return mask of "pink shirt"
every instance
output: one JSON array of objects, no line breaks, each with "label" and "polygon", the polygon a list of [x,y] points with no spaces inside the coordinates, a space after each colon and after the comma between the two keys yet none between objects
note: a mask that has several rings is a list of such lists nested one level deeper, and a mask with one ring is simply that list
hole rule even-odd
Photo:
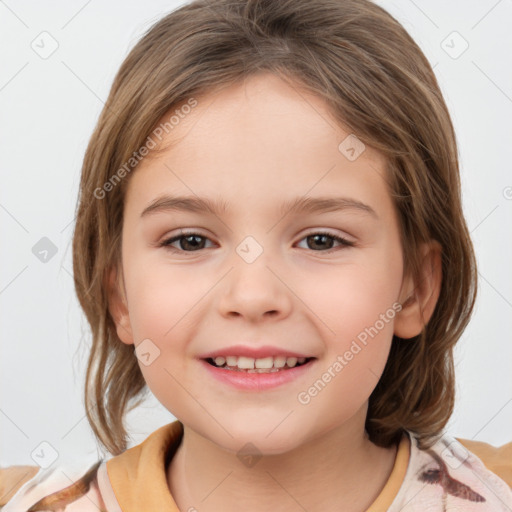
[{"label": "pink shirt", "polygon": [[[166,474],[166,459],[170,460],[181,440],[183,426],[178,420],[156,430],[141,443],[112,458],[85,465],[84,461],[69,465],[41,469],[21,485],[7,503],[0,500],[1,512],[30,512],[49,510],[64,512],[142,512],[147,511],[180,512],[168,488]],[[485,443],[466,440],[457,440],[445,434],[430,450],[420,450],[413,434],[406,430],[399,444],[396,459],[390,476],[381,492],[366,512],[442,512],[451,510],[461,512],[512,512],[512,491],[508,483],[486,467],[480,458],[463,445],[476,448],[508,477],[512,474],[512,442],[498,449]],[[15,468],[19,482],[21,468],[34,469],[38,467],[21,466],[0,469],[0,494],[7,494],[17,483],[13,481]]]}]

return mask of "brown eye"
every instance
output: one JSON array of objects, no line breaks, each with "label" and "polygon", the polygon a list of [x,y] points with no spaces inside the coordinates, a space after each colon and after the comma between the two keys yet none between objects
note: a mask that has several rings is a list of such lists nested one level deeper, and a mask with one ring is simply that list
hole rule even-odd
[{"label": "brown eye", "polygon": [[[185,253],[196,252],[205,249],[205,243],[210,239],[195,232],[183,233],[165,240],[159,245],[173,252],[180,252]],[[348,240],[340,236],[324,232],[316,232],[308,235],[301,240],[307,240],[307,249],[317,252],[325,252],[329,253],[338,249],[332,245],[335,243],[341,244],[339,248],[355,246],[355,243]],[[172,245],[178,243],[177,247]]]},{"label": "brown eye", "polygon": [[308,240],[307,248],[317,252],[329,252],[337,249],[332,249],[333,245],[333,241],[338,242],[341,246],[350,247],[355,246],[354,242],[352,242],[342,237],[328,233],[318,232],[320,233],[312,233],[303,238],[302,240]]},{"label": "brown eye", "polygon": [[[200,250],[204,248],[204,241],[209,240],[203,236],[196,233],[188,233],[186,234],[182,234],[163,241],[160,245],[161,246],[165,247],[174,252],[194,252]],[[178,248],[172,246],[174,242],[179,242]]]}]

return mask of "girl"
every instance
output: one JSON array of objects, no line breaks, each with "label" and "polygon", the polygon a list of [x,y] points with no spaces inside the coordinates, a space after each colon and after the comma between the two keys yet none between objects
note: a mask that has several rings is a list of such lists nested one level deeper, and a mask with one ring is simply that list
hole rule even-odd
[{"label": "girl", "polygon": [[[18,475],[18,489],[3,510],[210,511],[379,511],[512,510],[511,443],[497,450],[486,443],[454,439],[443,431],[455,406],[453,348],[470,319],[476,296],[476,263],[462,209],[456,144],[451,120],[432,69],[417,45],[393,17],[368,0],[196,0],[169,14],[150,29],[123,62],[84,158],[73,243],[74,278],[78,297],[91,326],[93,338],[86,379],[87,416],[97,438],[114,457],[86,466]],[[178,420],[155,431],[141,444],[128,450],[123,415],[141,403],[148,388]]]}]

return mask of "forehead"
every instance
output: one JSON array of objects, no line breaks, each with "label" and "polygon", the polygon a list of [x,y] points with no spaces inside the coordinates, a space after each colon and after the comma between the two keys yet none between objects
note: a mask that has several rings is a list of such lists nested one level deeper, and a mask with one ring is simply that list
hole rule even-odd
[{"label": "forehead", "polygon": [[[385,158],[371,147],[365,146],[345,128],[335,121],[323,99],[270,74],[261,74],[195,98],[195,107],[179,112],[174,109],[161,119],[164,123],[174,112],[176,122],[161,141],[168,148],[158,155],[143,159],[131,178],[126,200],[148,203],[165,189],[183,195],[197,194],[202,197],[221,197],[232,204],[242,200],[247,205],[264,200],[270,202],[299,196],[326,195],[335,192],[362,196],[377,203],[386,202]],[[355,149],[357,158],[352,158],[354,153],[346,153],[347,149]]]}]

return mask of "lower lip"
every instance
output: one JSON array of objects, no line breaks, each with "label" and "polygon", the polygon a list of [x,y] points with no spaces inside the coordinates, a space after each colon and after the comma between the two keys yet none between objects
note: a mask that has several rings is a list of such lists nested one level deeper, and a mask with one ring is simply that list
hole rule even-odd
[{"label": "lower lip", "polygon": [[213,376],[223,382],[233,386],[239,389],[253,391],[262,391],[280,386],[299,378],[307,372],[311,367],[315,365],[316,359],[314,359],[309,362],[300,366],[277,372],[269,373],[252,373],[234,370],[227,370],[216,367],[203,360],[200,361]]}]

